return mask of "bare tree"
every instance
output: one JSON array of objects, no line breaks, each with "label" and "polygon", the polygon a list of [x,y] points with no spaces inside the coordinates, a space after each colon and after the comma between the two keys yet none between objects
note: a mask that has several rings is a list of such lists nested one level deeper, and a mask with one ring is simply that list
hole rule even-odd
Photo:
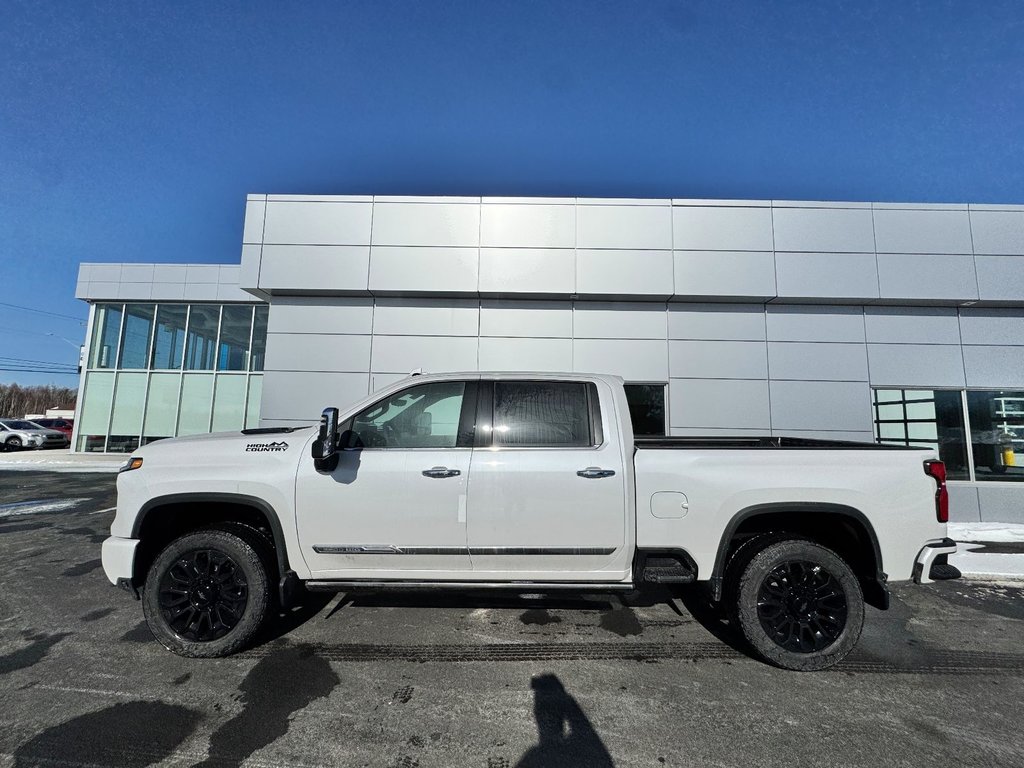
[{"label": "bare tree", "polygon": [[74,408],[77,396],[77,390],[71,388],[49,385],[22,386],[16,383],[0,385],[0,416],[8,418],[20,418],[30,413],[44,413],[48,408],[69,409]]}]

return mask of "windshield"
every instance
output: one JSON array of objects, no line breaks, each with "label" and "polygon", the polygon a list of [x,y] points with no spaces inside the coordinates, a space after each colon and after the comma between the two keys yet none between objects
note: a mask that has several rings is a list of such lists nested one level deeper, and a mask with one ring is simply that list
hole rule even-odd
[{"label": "windshield", "polygon": [[29,421],[23,420],[6,420],[3,422],[8,428],[19,430],[38,430],[43,428]]}]

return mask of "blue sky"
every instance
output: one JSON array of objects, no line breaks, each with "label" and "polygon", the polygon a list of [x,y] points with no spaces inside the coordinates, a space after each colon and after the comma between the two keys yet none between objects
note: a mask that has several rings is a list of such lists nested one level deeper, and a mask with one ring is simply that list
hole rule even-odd
[{"label": "blue sky", "polygon": [[[7,2],[0,33],[0,301],[69,316],[61,318],[0,305],[0,369],[11,358],[75,364],[87,306],[72,297],[79,261],[231,262],[238,260],[246,192],[691,197],[1024,203],[1024,3],[1012,1],[801,2],[650,0],[366,2]],[[77,377],[0,371],[0,381],[77,383]]]}]

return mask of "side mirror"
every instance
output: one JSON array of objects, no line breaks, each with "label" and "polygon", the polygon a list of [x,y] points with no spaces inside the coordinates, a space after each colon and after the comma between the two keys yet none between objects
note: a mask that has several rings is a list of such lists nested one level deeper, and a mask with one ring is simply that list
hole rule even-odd
[{"label": "side mirror", "polygon": [[311,453],[317,471],[330,472],[336,468],[338,461],[338,417],[339,413],[337,408],[327,408],[322,411],[318,437],[312,442]]}]

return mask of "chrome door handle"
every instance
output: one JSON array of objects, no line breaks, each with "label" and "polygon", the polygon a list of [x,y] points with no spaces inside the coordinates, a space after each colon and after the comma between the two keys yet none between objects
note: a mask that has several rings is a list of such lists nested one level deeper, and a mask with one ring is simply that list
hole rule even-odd
[{"label": "chrome door handle", "polygon": [[615,470],[603,469],[596,467],[590,467],[577,471],[578,476],[591,479],[609,477],[615,474]]},{"label": "chrome door handle", "polygon": [[439,466],[429,469],[423,470],[421,475],[432,478],[446,478],[460,475],[461,473],[459,469],[451,469],[444,467]]}]

